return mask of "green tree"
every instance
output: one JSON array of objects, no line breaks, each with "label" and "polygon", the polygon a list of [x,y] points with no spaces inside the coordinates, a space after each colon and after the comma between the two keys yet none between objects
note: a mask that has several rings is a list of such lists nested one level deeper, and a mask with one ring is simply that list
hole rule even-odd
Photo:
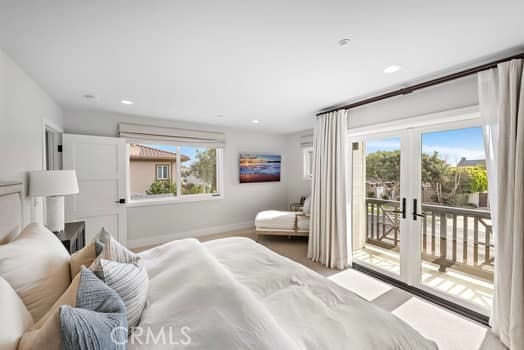
[{"label": "green tree", "polygon": [[163,194],[171,193],[176,196],[176,184],[174,184],[168,181],[159,181],[157,180],[151,184],[149,190],[146,191],[147,196],[148,195]]},{"label": "green tree", "polygon": [[[209,188],[211,192],[216,192],[216,149],[212,148],[203,151],[197,150],[195,158],[197,159],[191,164],[190,169],[190,173],[194,175],[205,182],[210,185]],[[198,187],[201,191],[201,192],[193,192],[196,193],[202,193],[203,189],[204,193],[210,192],[204,186],[200,186],[191,184],[194,186],[190,188],[188,186],[188,191],[196,191],[195,187]]]},{"label": "green tree", "polygon": [[[450,205],[458,205],[466,204],[467,200],[465,193],[486,192],[488,184],[486,168],[480,166],[472,167],[456,167],[450,165],[443,159],[437,151],[432,154],[422,153],[421,166],[422,185],[428,184],[433,192],[432,199],[435,203]],[[366,173],[367,179],[376,181],[386,189],[385,182],[394,184],[389,190],[398,195],[400,181],[399,177],[400,173],[400,151],[377,151],[366,156]],[[391,196],[389,198],[396,199]]]},{"label": "green tree", "polygon": [[[392,184],[389,195],[395,197],[398,197],[400,186],[400,151],[379,151],[368,154],[366,158],[366,179],[377,181],[382,187],[386,188],[385,183],[390,183]],[[390,194],[395,192],[394,196]],[[391,198],[394,199],[399,199],[397,198]]]},{"label": "green tree", "polygon": [[484,167],[478,166],[468,167],[463,168],[467,175],[467,178],[464,184],[464,191],[468,193],[482,192],[486,192],[488,188],[488,184],[487,171]]}]

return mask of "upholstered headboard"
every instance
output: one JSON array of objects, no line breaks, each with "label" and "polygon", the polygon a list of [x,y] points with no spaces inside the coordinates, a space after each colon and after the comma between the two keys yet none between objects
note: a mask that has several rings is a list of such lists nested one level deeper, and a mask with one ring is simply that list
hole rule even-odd
[{"label": "upholstered headboard", "polygon": [[23,221],[23,211],[22,202],[23,184],[16,182],[4,183],[6,182],[0,182],[0,244],[7,243],[17,237],[22,229]]}]

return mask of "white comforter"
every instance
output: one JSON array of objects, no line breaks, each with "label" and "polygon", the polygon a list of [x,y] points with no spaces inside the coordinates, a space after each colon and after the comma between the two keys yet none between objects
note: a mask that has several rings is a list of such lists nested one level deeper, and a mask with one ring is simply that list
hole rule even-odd
[{"label": "white comforter", "polygon": [[296,212],[285,211],[271,210],[267,210],[258,213],[255,219],[255,226],[258,228],[284,229],[291,230],[295,228]]},{"label": "white comforter", "polygon": [[165,340],[155,341],[151,337],[148,345],[138,343],[146,340],[146,336],[130,338],[129,349],[216,349],[220,350],[269,349],[279,350],[310,349],[329,350],[342,349],[365,350],[409,349],[414,350],[438,349],[434,343],[425,339],[413,329],[391,314],[378,308],[327,279],[304,267],[274,253],[253,241],[243,238],[226,238],[202,244],[193,239],[175,241],[142,253],[150,277],[148,303],[143,313],[140,326],[144,333],[149,332],[157,337],[164,330]]}]

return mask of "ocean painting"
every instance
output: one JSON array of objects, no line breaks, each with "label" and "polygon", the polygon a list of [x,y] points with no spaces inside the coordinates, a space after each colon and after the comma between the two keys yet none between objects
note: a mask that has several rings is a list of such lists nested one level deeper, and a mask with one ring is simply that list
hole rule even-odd
[{"label": "ocean painting", "polygon": [[281,155],[254,154],[242,153],[240,155],[240,183],[274,182],[280,182],[281,166]]}]

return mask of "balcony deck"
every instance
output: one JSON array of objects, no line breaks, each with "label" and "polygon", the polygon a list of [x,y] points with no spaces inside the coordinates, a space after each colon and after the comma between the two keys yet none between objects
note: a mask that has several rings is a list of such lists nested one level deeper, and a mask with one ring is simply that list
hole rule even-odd
[{"label": "balcony deck", "polygon": [[[493,255],[494,251],[490,211],[423,204],[422,209],[427,216],[423,219],[421,232],[422,284],[467,301],[485,310],[490,310],[493,297]],[[365,247],[353,253],[354,258],[395,274],[399,274],[400,221],[399,214],[394,212],[400,205],[399,201],[382,200],[369,198],[366,200],[368,212]]]}]

